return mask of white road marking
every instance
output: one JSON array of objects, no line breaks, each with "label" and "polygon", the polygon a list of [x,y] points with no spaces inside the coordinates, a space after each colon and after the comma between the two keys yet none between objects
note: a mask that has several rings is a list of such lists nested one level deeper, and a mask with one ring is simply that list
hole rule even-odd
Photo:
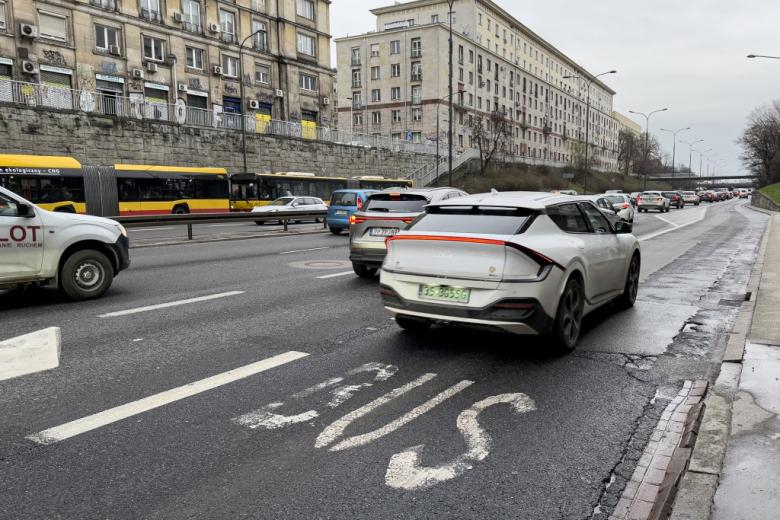
[{"label": "white road marking", "polygon": [[334,422],[323,430],[317,438],[315,442],[315,448],[321,448],[330,444],[343,434],[344,430],[353,422],[357,419],[367,415],[375,409],[408,392],[434,379],[437,375],[433,373],[426,373],[415,380],[400,387],[396,388],[371,402],[347,414]]},{"label": "white road marking", "polygon": [[705,219],[707,212],[709,208],[705,208],[701,215],[697,218],[692,221],[681,224],[673,224],[675,227],[644,235],[637,237],[640,242],[646,241],[666,234],[689,226],[700,222]]},{"label": "white road marking", "polygon": [[248,377],[308,356],[310,354],[294,351],[284,353],[204,379],[104,411],[55,427],[27,436],[26,438],[42,445],[53,444],[148,411]]},{"label": "white road marking", "polygon": [[279,253],[281,255],[285,255],[304,252],[308,252],[322,250],[328,249],[331,247],[327,246],[329,247],[320,247],[307,249],[297,250],[287,251]]},{"label": "white road marking", "polygon": [[61,342],[60,327],[50,327],[21,336],[5,340],[0,342],[0,381],[52,369],[59,366]]},{"label": "white road marking", "polygon": [[171,226],[162,226],[160,227],[138,228],[128,228],[128,231],[132,232],[135,231],[151,231],[168,230],[175,229],[175,227]]},{"label": "white road marking", "polygon": [[460,413],[455,423],[469,449],[449,463],[432,467],[421,466],[419,461],[424,445],[418,445],[396,454],[391,458],[386,472],[385,481],[388,486],[399,489],[414,490],[429,488],[442,482],[458,477],[473,467],[473,463],[484,460],[490,453],[491,437],[480,425],[478,421],[479,414],[486,409],[495,405],[504,403],[510,405],[514,411],[520,414],[536,410],[535,402],[527,395],[520,393],[496,395],[482,400]]},{"label": "white road marking", "polygon": [[239,226],[243,224],[247,224],[247,222],[235,222],[237,223],[221,224],[214,224],[208,225],[205,227],[224,227]]},{"label": "white road marking", "polygon": [[354,274],[354,271],[348,271],[344,272],[332,274],[316,277],[318,279],[327,279],[345,276],[347,275]]},{"label": "white road marking", "polygon": [[464,380],[440,393],[421,405],[416,407],[400,417],[382,427],[367,433],[350,437],[340,442],[328,450],[330,451],[340,451],[368,444],[393,432],[434,408],[443,402],[472,385],[473,381]]},{"label": "white road marking", "polygon": [[229,292],[221,293],[199,297],[175,301],[130,309],[103,314],[97,317],[101,318],[118,317],[156,310],[212,300],[217,299],[244,294],[244,291],[231,291]]},{"label": "white road marking", "polygon": [[678,224],[658,215],[654,215],[655,217],[656,218],[666,223],[675,227],[678,227]]}]

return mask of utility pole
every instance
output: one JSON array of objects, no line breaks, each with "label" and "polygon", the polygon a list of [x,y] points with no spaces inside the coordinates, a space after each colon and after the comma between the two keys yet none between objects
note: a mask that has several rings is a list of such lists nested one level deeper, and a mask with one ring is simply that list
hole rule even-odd
[{"label": "utility pole", "polygon": [[648,171],[649,145],[649,121],[652,115],[659,112],[663,112],[668,110],[668,108],[664,108],[653,111],[648,114],[642,113],[643,112],[629,111],[629,113],[643,116],[646,120],[645,142],[644,159],[643,163],[644,175],[644,186],[643,190],[647,190],[648,176],[649,172]]},{"label": "utility pole", "polygon": [[449,112],[449,119],[448,126],[449,130],[448,141],[448,184],[452,187],[453,140],[454,129],[453,104],[453,17],[453,5],[455,0],[448,0],[449,12],[448,11],[449,21],[449,30],[448,49],[449,59],[448,82]]},{"label": "utility pole", "polygon": [[244,46],[247,41],[262,31],[263,30],[257,30],[246,37],[241,43],[239,49],[239,76],[241,105],[241,131],[242,143],[243,173],[248,173],[247,161],[246,138],[246,101],[244,98],[244,78],[243,55]]},{"label": "utility pole", "polygon": [[690,127],[680,129],[676,130],[660,129],[662,131],[669,132],[673,134],[673,138],[674,140],[673,145],[672,168],[672,178],[674,179],[675,175],[676,161],[675,163],[676,153],[677,133],[684,131],[691,130]]}]

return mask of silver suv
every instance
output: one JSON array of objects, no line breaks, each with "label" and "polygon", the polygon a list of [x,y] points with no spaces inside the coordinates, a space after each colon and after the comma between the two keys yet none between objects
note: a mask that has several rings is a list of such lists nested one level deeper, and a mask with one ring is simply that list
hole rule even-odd
[{"label": "silver suv", "polygon": [[373,277],[381,266],[386,254],[386,239],[405,229],[422,213],[426,205],[467,195],[468,194],[458,189],[442,187],[443,188],[431,188],[382,191],[369,197],[363,210],[353,213],[350,217],[350,259],[357,276],[369,278]]}]

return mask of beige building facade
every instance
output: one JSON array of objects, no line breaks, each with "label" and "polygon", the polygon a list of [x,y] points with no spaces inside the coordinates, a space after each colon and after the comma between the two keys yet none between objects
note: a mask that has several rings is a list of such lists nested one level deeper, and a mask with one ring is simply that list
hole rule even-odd
[{"label": "beige building facade", "polygon": [[641,136],[643,132],[641,125],[627,116],[616,111],[613,113],[613,117],[618,123],[618,127],[619,131],[629,132],[637,137]]},{"label": "beige building facade", "polygon": [[[587,105],[590,97],[590,154],[596,167],[611,169],[617,166],[618,123],[613,116],[613,90],[490,0],[455,0],[453,7],[453,87],[455,101],[454,146],[458,153],[474,146],[468,129],[473,118],[498,113],[511,122],[512,136],[509,151],[514,155],[560,163],[571,163],[585,149]],[[446,143],[448,121],[448,50],[448,3],[444,0],[418,0],[372,10],[376,18],[376,29],[365,34],[337,39],[339,130],[381,135],[419,142]]]},{"label": "beige building facade", "polygon": [[[331,69],[330,0],[0,0],[0,80],[15,82],[41,83],[48,86],[96,92],[98,103],[111,103],[111,98],[149,101],[161,104],[185,103],[188,107],[213,112],[259,114],[260,118],[315,122],[326,127],[334,122],[332,96],[336,72]],[[245,89],[244,101],[240,97],[241,78]]]}]

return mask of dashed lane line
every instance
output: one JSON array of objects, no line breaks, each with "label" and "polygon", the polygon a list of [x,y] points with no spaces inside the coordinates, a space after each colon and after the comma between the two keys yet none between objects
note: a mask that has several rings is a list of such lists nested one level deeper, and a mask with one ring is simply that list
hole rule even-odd
[{"label": "dashed lane line", "polygon": [[637,238],[641,242],[649,240],[666,234],[692,225],[702,221],[706,218],[708,208],[705,208],[701,215],[696,219],[692,221],[681,224],[676,224],[666,221],[674,226],[674,227],[645,235]]},{"label": "dashed lane line", "polygon": [[308,353],[290,351],[266,359],[169,390],[132,402],[109,409],[86,417],[27,436],[26,438],[38,444],[45,445],[54,444],[102,427],[125,419],[219,387],[254,375],[308,356]]},{"label": "dashed lane line", "polygon": [[310,252],[314,251],[325,250],[331,248],[328,246],[324,247],[321,247],[305,249],[280,252],[279,255],[286,255],[305,252]]},{"label": "dashed lane line", "polygon": [[342,272],[316,277],[318,279],[327,279],[345,276],[347,275],[354,274],[354,271],[345,271],[347,272]]},{"label": "dashed lane line", "polygon": [[244,291],[231,291],[228,292],[181,300],[180,300],[130,309],[119,311],[98,315],[99,318],[107,318],[123,316],[146,312],[156,310],[173,307],[218,299],[244,294]]}]

